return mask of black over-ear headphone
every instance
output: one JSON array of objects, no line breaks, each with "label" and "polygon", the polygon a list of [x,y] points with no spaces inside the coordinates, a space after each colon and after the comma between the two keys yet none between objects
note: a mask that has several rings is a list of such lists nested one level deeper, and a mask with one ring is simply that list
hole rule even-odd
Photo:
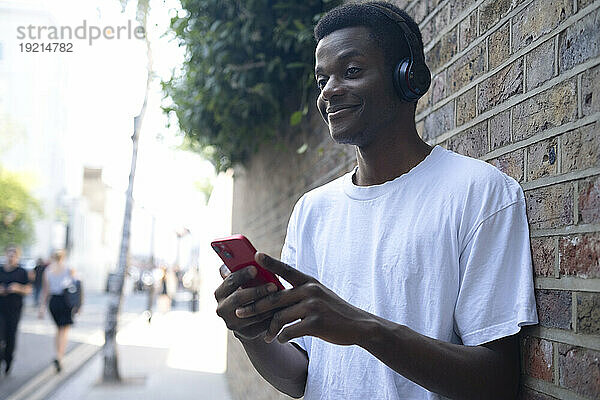
[{"label": "black over-ear headphone", "polygon": [[409,27],[403,17],[393,10],[382,5],[374,3],[365,4],[376,9],[388,18],[397,24],[401,29],[409,50],[409,58],[402,59],[395,67],[393,73],[393,80],[395,88],[402,100],[409,102],[415,102],[427,92],[431,82],[431,74],[429,69],[425,63],[422,51],[413,51],[420,48],[417,36]]}]

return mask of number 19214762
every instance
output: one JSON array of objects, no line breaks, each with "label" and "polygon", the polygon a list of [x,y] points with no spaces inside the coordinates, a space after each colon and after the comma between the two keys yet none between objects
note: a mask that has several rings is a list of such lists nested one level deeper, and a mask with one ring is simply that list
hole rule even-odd
[{"label": "number 19214762", "polygon": [[42,52],[55,53],[59,52],[62,53],[73,53],[73,43],[65,43],[53,42],[51,43],[19,43],[20,50],[21,52],[44,53]]}]

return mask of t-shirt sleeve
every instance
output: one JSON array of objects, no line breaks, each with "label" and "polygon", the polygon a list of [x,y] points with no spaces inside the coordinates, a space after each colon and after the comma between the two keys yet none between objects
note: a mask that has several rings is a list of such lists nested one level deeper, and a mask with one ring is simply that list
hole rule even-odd
[{"label": "t-shirt sleeve", "polygon": [[[297,251],[296,223],[298,203],[294,208],[288,224],[286,236],[280,257],[281,261],[295,268],[298,268]],[[298,337],[289,341],[296,344],[306,351],[306,347],[304,337]],[[288,283],[284,281],[282,283],[287,289],[292,286]]]},{"label": "t-shirt sleeve", "polygon": [[29,278],[27,271],[23,268],[20,268],[18,277],[17,282],[21,284],[26,285],[30,283]]},{"label": "t-shirt sleeve", "polygon": [[524,198],[503,208],[481,221],[472,234],[460,255],[460,287],[455,309],[454,319],[456,332],[465,345],[475,346],[515,334],[520,331],[521,326],[536,324],[538,322],[535,303],[529,233]]}]

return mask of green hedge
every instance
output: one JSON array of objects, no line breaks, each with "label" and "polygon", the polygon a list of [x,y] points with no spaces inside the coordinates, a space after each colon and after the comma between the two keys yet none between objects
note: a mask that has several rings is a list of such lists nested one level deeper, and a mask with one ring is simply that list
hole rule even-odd
[{"label": "green hedge", "polygon": [[247,1],[220,0],[182,0],[181,4],[187,16],[171,18],[171,27],[181,44],[186,46],[186,58],[181,70],[163,85],[164,93],[172,99],[172,106],[165,108],[166,113],[176,112],[180,128],[185,135],[187,147],[205,154],[220,172],[237,163],[242,163],[266,141],[277,139],[287,126],[300,124],[314,98],[308,99],[314,88],[314,40],[312,36],[313,26],[323,13],[341,2],[324,0],[288,1],[251,0]]}]

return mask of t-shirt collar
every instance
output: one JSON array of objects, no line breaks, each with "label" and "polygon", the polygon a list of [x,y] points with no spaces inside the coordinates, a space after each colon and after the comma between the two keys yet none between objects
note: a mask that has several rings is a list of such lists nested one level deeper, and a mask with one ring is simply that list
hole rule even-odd
[{"label": "t-shirt collar", "polygon": [[354,184],[352,179],[358,168],[357,166],[343,177],[343,184],[344,192],[351,198],[357,200],[371,200],[391,191],[407,179],[412,179],[436,164],[446,150],[437,144],[428,155],[418,164],[406,173],[392,180],[380,184],[368,186],[359,186]]}]

